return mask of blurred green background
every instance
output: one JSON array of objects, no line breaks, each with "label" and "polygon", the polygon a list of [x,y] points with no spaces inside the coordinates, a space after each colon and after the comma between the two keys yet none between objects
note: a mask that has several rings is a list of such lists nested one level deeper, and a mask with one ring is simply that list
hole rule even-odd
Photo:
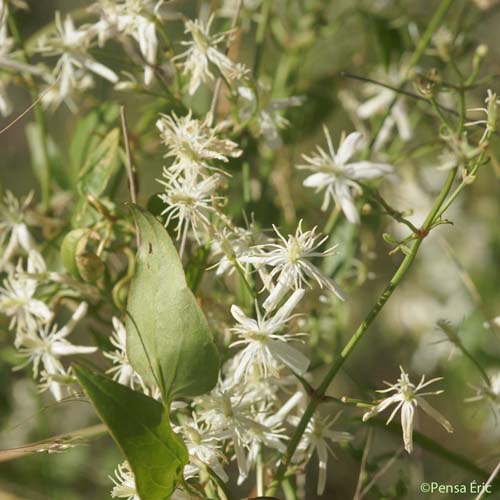
[{"label": "blurred green background", "polygon": [[[500,332],[484,324],[500,314],[499,168],[495,158],[448,213],[454,224],[440,228],[427,239],[411,272],[347,364],[331,389],[333,395],[369,398],[367,391],[397,378],[400,364],[410,373],[444,377],[445,394],[431,402],[453,422],[455,433],[448,436],[428,419],[417,420],[417,428],[443,445],[490,470],[500,458],[500,428],[488,405],[464,403],[481,380],[474,368],[445,339],[436,327],[436,320],[447,319],[458,327],[461,339],[491,373],[500,370]],[[286,63],[291,65],[283,91],[307,97],[304,106],[289,111],[290,128],[284,132],[285,147],[271,159],[272,173],[264,186],[265,196],[245,206],[265,228],[274,223],[291,229],[296,218],[304,218],[307,226],[324,223],[320,198],[300,185],[304,175],[294,168],[302,154],[323,143],[321,125],[325,122],[337,142],[341,132],[354,129],[344,92],[360,95],[361,83],[341,76],[341,70],[366,77],[388,57],[397,58],[408,46],[411,29],[423,31],[438,2],[434,0],[381,1],[341,0],[308,1],[276,0],[273,4],[275,22],[285,30],[293,51]],[[0,464],[0,499],[59,500],[106,499],[112,484],[108,477],[122,457],[109,438],[104,437],[57,455],[40,453]],[[346,252],[355,254],[360,268],[345,267],[341,273],[352,286],[348,302],[329,319],[312,317],[307,320],[318,331],[312,342],[317,358],[329,360],[363,318],[399,263],[401,255],[388,256],[389,246],[380,238],[383,230],[398,234],[398,228],[385,217],[367,216],[358,240],[351,225],[340,222],[332,239]],[[11,448],[98,422],[91,405],[80,401],[55,404],[47,394],[39,395],[27,370],[13,372],[14,352],[7,330],[0,329],[0,449]],[[396,158],[397,178],[385,184],[384,195],[398,209],[413,209],[416,221],[428,209],[446,174],[436,168],[440,160],[434,151],[414,157],[408,152],[438,133],[436,121],[417,102],[409,100],[415,135],[410,143],[393,145],[389,156]],[[411,459],[404,454],[381,480],[379,489],[368,498],[435,498],[417,493],[420,482],[462,483],[476,477],[425,450],[417,449]],[[465,29],[464,52],[456,61],[467,72],[471,54],[480,42],[490,47],[483,74],[500,74],[500,9],[479,10],[471,0],[456,0],[445,24],[452,30]],[[33,117],[29,114],[0,136],[0,183],[18,196],[37,189],[24,129]],[[48,117],[49,131],[63,151],[70,140],[75,121],[103,99],[126,104],[132,125],[151,111],[151,100],[146,97],[131,97],[112,91],[99,81],[94,91],[80,101],[77,115],[63,107]],[[360,456],[366,429],[361,430],[351,450],[339,451],[339,460],[332,460],[325,499],[350,499],[358,477]],[[25,38],[50,21],[55,10],[69,12],[89,3],[65,0],[31,0],[30,11],[17,14]],[[138,167],[141,180],[141,204],[159,189],[155,179],[159,176],[163,159],[155,147],[143,149]],[[401,436],[376,428],[371,461],[384,460],[400,447]],[[286,70],[279,50],[271,38],[265,46],[262,72],[270,77]],[[243,33],[239,58],[250,63],[255,45],[254,26]],[[171,1],[171,7],[193,17],[203,2]],[[31,103],[27,90],[12,88],[18,114]],[[452,78],[450,70],[433,57],[422,60],[422,70],[437,66],[444,78]],[[101,53],[117,69],[128,67],[121,54],[115,58],[112,47]],[[198,111],[206,110],[211,95],[204,90],[190,104]],[[177,43],[183,34],[181,22],[166,21],[170,35]],[[240,172],[234,172],[230,190],[235,200],[242,196]],[[312,460],[306,498],[314,500],[316,463]],[[485,87],[473,91],[469,107],[479,107],[487,91]],[[156,145],[154,124],[147,131],[150,145]],[[250,164],[257,170],[260,160],[256,150]],[[500,141],[496,136],[493,145],[494,158],[498,156]],[[358,289],[354,284],[357,278],[364,282]],[[0,120],[1,129],[11,118]],[[119,195],[126,200],[125,185]],[[499,89],[495,79],[490,87]]]}]

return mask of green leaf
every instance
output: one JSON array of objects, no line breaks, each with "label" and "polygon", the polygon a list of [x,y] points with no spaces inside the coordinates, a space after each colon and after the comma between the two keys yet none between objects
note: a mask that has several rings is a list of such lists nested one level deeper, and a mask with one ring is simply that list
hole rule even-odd
[{"label": "green leaf", "polygon": [[105,104],[91,111],[77,121],[69,147],[69,156],[73,181],[75,185],[80,172],[84,166],[89,153],[95,149],[99,143],[101,136],[102,138],[119,116],[119,107],[115,104],[105,103]]},{"label": "green leaf", "polygon": [[212,389],[217,382],[219,366],[219,356],[207,323],[194,295],[188,287],[182,265],[174,245],[162,224],[151,214],[136,206],[132,206],[131,209],[140,232],[141,244],[137,255],[136,272],[131,284],[127,307],[129,315],[126,323],[128,353],[130,361],[137,372],[150,383],[157,382],[166,401],[176,397],[201,395]]},{"label": "green leaf", "polygon": [[90,153],[81,173],[78,185],[79,190],[81,194],[90,194],[96,197],[102,196],[112,176],[116,173],[120,166],[119,151],[119,144],[120,132],[118,128],[113,128],[99,144],[94,151]]},{"label": "green leaf", "polygon": [[[50,193],[51,183],[54,179],[64,190],[68,185],[69,181],[63,167],[63,163],[60,152],[56,144],[52,138],[46,134],[42,134],[38,123],[29,123],[26,127],[26,134],[32,160],[32,165],[33,171],[40,185],[42,196],[45,203],[48,203],[48,198]],[[45,152],[45,146],[47,149],[47,158]]]},{"label": "green leaf", "polygon": [[60,255],[64,268],[70,273],[72,277],[78,279],[80,276],[77,265],[76,258],[78,254],[78,250],[82,240],[87,237],[89,230],[80,228],[73,230],[66,234],[61,245]]},{"label": "green leaf", "polygon": [[171,429],[167,408],[155,400],[118,383],[103,375],[92,371],[82,366],[75,366],[74,371],[85,392],[92,402],[98,414],[125,455],[135,476],[137,492],[142,500],[164,500],[169,499],[182,475],[184,466],[188,463],[188,452],[183,442]]}]

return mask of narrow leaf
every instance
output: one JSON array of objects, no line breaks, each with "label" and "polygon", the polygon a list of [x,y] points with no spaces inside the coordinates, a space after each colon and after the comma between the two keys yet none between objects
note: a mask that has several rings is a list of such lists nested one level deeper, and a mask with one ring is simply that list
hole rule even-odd
[{"label": "narrow leaf", "polygon": [[89,154],[87,161],[81,173],[78,184],[79,190],[82,194],[91,194],[96,197],[103,194],[111,178],[117,171],[120,165],[119,156],[119,129],[115,128],[109,132],[93,152]]}]

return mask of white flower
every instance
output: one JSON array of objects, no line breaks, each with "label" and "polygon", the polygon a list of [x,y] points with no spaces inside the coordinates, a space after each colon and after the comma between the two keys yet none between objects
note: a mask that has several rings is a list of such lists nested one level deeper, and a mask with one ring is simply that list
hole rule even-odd
[{"label": "white flower", "polygon": [[35,242],[28,229],[26,222],[26,211],[31,202],[34,194],[30,193],[24,200],[19,200],[8,190],[0,203],[0,247],[3,251],[3,255],[0,259],[0,270],[2,270],[10,259],[17,251],[21,249],[28,253],[36,248]]},{"label": "white flower", "polygon": [[[177,432],[181,432],[183,436],[189,455],[193,458],[210,467],[223,481],[227,481],[228,477],[221,464],[223,456],[216,438],[212,435],[206,425],[200,425],[197,420],[196,416],[193,412],[193,419],[174,429]],[[194,464],[197,469],[198,467],[196,464]]]},{"label": "white flower", "polygon": [[[18,60],[19,51],[13,50],[15,44],[14,39],[8,36],[7,16],[8,16],[6,4],[0,2],[0,69],[6,69],[12,72],[21,72],[33,74],[41,74],[41,69],[37,66],[24,63]],[[3,72],[0,76],[0,115],[7,116],[12,112],[13,106],[7,93],[8,87],[12,79],[8,72]]]},{"label": "white flower", "polygon": [[28,275],[45,271],[45,264],[41,256],[36,251],[31,251],[28,257],[27,268],[25,272],[20,261],[15,270],[11,271],[5,279],[0,287],[0,313],[4,314],[11,317],[9,328],[12,329],[17,326],[18,332],[35,328],[38,323],[48,323],[52,318],[52,313],[46,304],[35,297],[38,285],[38,281]]},{"label": "white flower", "polygon": [[164,168],[162,173],[164,180],[157,179],[165,188],[165,192],[157,196],[168,206],[163,210],[162,215],[168,214],[165,224],[167,227],[172,219],[177,219],[176,229],[178,238],[183,234],[187,234],[189,227],[193,229],[196,238],[199,239],[198,233],[200,226],[207,228],[210,224],[207,213],[216,211],[214,204],[220,197],[216,197],[216,190],[221,181],[220,175],[216,174],[201,180],[196,175],[181,176],[177,176]]},{"label": "white flower", "polygon": [[[390,137],[391,131],[395,125],[402,141],[409,141],[413,136],[404,98],[398,96],[394,90],[373,83],[369,83],[364,86],[364,91],[371,97],[357,108],[357,114],[362,119],[367,119],[377,114],[385,113],[395,98],[397,98],[379,133],[376,143],[374,145],[374,151],[380,150]],[[383,70],[375,72],[374,79],[384,81],[393,87],[399,87],[404,80],[405,74],[404,65],[400,68],[391,66],[388,71]]]},{"label": "white flower", "polygon": [[213,256],[218,262],[213,265],[216,269],[216,275],[221,276],[225,274],[231,275],[238,265],[242,269],[249,265],[242,260],[251,253],[251,247],[261,243],[267,239],[263,234],[258,231],[253,223],[250,223],[248,228],[236,227],[238,226],[225,227],[220,231],[215,232],[211,246]]},{"label": "white flower", "polygon": [[141,500],[136,489],[135,478],[127,461],[118,465],[114,473],[115,477],[110,476],[110,478],[113,482],[115,486],[113,488],[111,492],[111,498],[123,498],[129,500]]},{"label": "white flower", "polygon": [[99,0],[97,8],[101,15],[100,21],[93,26],[98,33],[100,45],[117,33],[130,36],[137,41],[141,54],[145,61],[144,80],[146,85],[150,85],[154,76],[154,67],[156,63],[158,42],[155,24],[153,18],[158,17],[160,8],[165,0],[154,1],[150,0]]},{"label": "white flower", "polygon": [[189,90],[189,94],[192,95],[196,92],[201,83],[205,83],[215,78],[209,67],[212,63],[226,79],[230,80],[236,77],[241,71],[236,64],[223,53],[216,48],[220,43],[224,41],[230,36],[231,32],[226,32],[214,35],[210,35],[210,27],[214,17],[213,14],[205,24],[199,19],[194,21],[188,20],[185,24],[185,33],[190,33],[192,37],[192,41],[181,43],[189,48],[180,55],[176,56],[173,60],[186,59],[182,64],[183,68],[183,73],[190,76]]},{"label": "white flower", "polygon": [[422,397],[425,396],[442,394],[445,391],[441,390],[431,392],[419,392],[424,388],[437,381],[442,380],[441,377],[432,379],[426,382],[424,375],[416,386],[411,382],[407,373],[400,367],[401,375],[396,384],[392,384],[384,382],[390,388],[376,391],[382,393],[394,392],[394,394],[387,397],[382,400],[369,411],[364,414],[363,421],[365,421],[377,414],[382,412],[394,403],[396,406],[386,423],[389,424],[400,409],[404,445],[407,452],[411,454],[413,447],[413,441],[412,437],[415,409],[420,406],[422,410],[444,427],[449,433],[453,433],[453,428],[449,422]]},{"label": "white flower", "polygon": [[126,348],[127,343],[125,326],[114,316],[112,319],[114,329],[110,340],[112,344],[116,349],[111,352],[103,352],[104,356],[111,360],[115,366],[105,372],[113,375],[113,379],[119,383],[128,386],[133,389],[140,387],[144,393],[148,394],[148,390],[141,376],[133,368],[129,361]]},{"label": "white flower", "polygon": [[473,387],[476,393],[477,394],[464,400],[467,402],[472,402],[485,401],[493,414],[494,418],[497,423],[500,418],[500,372],[496,372],[489,374],[490,386],[484,383],[478,387]]},{"label": "white flower", "polygon": [[213,431],[213,435],[220,440],[230,439],[234,447],[235,454],[240,475],[246,477],[249,471],[249,464],[246,457],[245,450],[245,438],[250,426],[255,425],[251,419],[251,408],[243,401],[241,392],[236,389],[228,391],[224,390],[219,384],[209,395],[198,398],[198,406],[197,413],[200,419],[207,423]]},{"label": "white flower", "polygon": [[[332,280],[325,276],[321,272],[309,259],[330,256],[335,254],[336,245],[324,251],[318,251],[319,247],[328,239],[327,235],[316,234],[316,227],[308,231],[303,232],[301,219],[294,235],[289,234],[287,239],[273,226],[276,233],[281,241],[274,243],[269,243],[255,246],[252,255],[241,259],[256,266],[271,266],[272,270],[267,277],[265,284],[266,288],[271,288],[271,292],[264,302],[264,308],[269,311],[275,308],[290,289],[298,290],[302,285],[311,286],[308,280],[313,279],[321,288],[327,289],[343,300],[343,295],[339,288]],[[276,284],[272,288],[272,280],[277,277]]]},{"label": "white flower", "polygon": [[[352,440],[353,436],[349,432],[336,431],[332,429],[341,413],[336,413],[338,415],[322,418],[318,415],[314,415],[307,424],[305,431],[297,449],[298,453],[295,459],[297,461],[309,461],[315,451],[318,456],[319,468],[319,472],[317,488],[317,494],[322,495],[325,489],[326,481],[328,454],[330,453],[335,457],[333,450],[328,441],[335,443],[341,443]],[[298,425],[300,418],[291,416],[290,421],[293,425]]]},{"label": "white flower", "polygon": [[279,334],[292,317],[293,310],[304,295],[304,289],[296,289],[283,306],[271,316],[266,315],[262,316],[257,307],[257,319],[248,318],[240,308],[234,304],[231,308],[231,313],[238,324],[232,330],[240,339],[232,343],[230,347],[244,345],[244,349],[237,354],[236,369],[234,376],[235,382],[242,379],[246,381],[256,366],[261,376],[267,378],[269,374],[279,376],[278,366],[283,363],[296,373],[302,375],[306,372],[309,365],[309,359],[298,350],[290,346],[288,342],[295,340],[301,334]]},{"label": "white flower", "polygon": [[473,108],[468,111],[480,111],[486,115],[486,119],[469,122],[464,125],[469,126],[484,125],[485,129],[479,143],[481,144],[488,139],[491,134],[494,133],[497,128],[498,122],[498,109],[500,105],[500,100],[497,95],[489,89],[487,91],[487,96],[485,99],[486,108]]},{"label": "white flower", "polygon": [[349,221],[355,224],[359,223],[359,216],[354,201],[354,194],[363,192],[357,181],[375,179],[393,171],[392,167],[387,164],[366,161],[348,162],[357,150],[362,136],[359,132],[350,133],[341,143],[336,153],[328,130],[324,126],[324,132],[327,140],[328,152],[324,151],[321,147],[317,146],[317,153],[310,155],[302,155],[307,164],[297,167],[314,172],[304,180],[303,185],[307,187],[315,188],[316,192],[325,191],[322,207],[326,211],[332,199],[340,206]]},{"label": "white flower", "polygon": [[230,440],[233,446],[241,480],[247,477],[252,463],[247,459],[246,451],[252,441],[251,431],[257,429],[263,432],[267,432],[267,428],[253,419],[252,403],[245,399],[246,391],[241,385],[225,388],[223,382],[219,382],[218,386],[207,395],[197,399],[197,412],[198,418],[206,423],[211,430],[214,437],[220,440]]},{"label": "white flower", "polygon": [[75,27],[72,19],[68,14],[62,22],[60,13],[56,11],[55,20],[56,32],[50,36],[42,36],[39,40],[38,51],[47,56],[60,56],[54,68],[53,74],[54,81],[58,80],[57,90],[60,102],[69,98],[75,91],[81,87],[80,81],[85,81],[85,88],[89,87],[89,82],[85,80],[87,73],[80,70],[84,69],[96,74],[113,83],[117,83],[118,77],[114,72],[94,59],[88,52],[95,32],[89,26]]},{"label": "white flower", "polygon": [[283,116],[283,111],[290,107],[296,107],[303,104],[304,98],[294,96],[286,98],[269,99],[270,90],[259,85],[257,89],[259,91],[257,97],[255,90],[247,86],[242,85],[238,87],[238,94],[241,98],[241,104],[239,108],[240,119],[244,122],[255,118],[257,126],[256,135],[262,136],[267,145],[273,149],[278,149],[283,145],[279,130],[286,128],[289,124],[288,120]]},{"label": "white flower", "polygon": [[[114,476],[108,476],[114,484],[111,494],[111,498],[120,498],[128,500],[141,500],[137,492],[135,477],[127,461],[125,461],[118,465],[114,472]],[[182,490],[176,489],[170,498],[170,500],[190,500],[192,497],[185,494]],[[184,472],[185,478],[189,476]]]},{"label": "white flower", "polygon": [[228,139],[219,138],[220,127],[210,127],[212,119],[209,114],[203,121],[192,118],[191,109],[185,117],[178,117],[173,111],[171,116],[162,115],[156,124],[160,132],[162,140],[169,150],[166,156],[175,157],[176,159],[173,165],[169,167],[170,171],[179,173],[191,168],[199,172],[200,168],[210,169],[210,162],[214,160],[227,162],[229,157],[237,157],[243,154],[236,143]]},{"label": "white flower", "polygon": [[58,372],[51,373],[44,369],[40,372],[40,381],[38,388],[40,392],[50,391],[54,397],[56,401],[61,401],[66,397],[77,393],[78,392],[71,387],[77,382],[71,371],[71,367],[67,371],[61,366]]},{"label": "white flower", "polygon": [[[51,326],[47,325],[40,325],[36,332],[22,332],[19,341],[19,354],[29,359],[18,368],[21,368],[32,362],[33,366],[33,373],[36,379],[41,371],[45,371],[47,375],[67,375],[67,374],[59,358],[65,356],[79,354],[89,354],[97,351],[97,347],[85,346],[76,346],[70,343],[66,337],[72,332],[76,325],[83,317],[86,313],[87,309],[87,304],[83,301],[75,311],[71,318],[64,327],[60,328],[56,325]],[[56,399],[60,399],[60,394],[57,392],[53,392]]]}]

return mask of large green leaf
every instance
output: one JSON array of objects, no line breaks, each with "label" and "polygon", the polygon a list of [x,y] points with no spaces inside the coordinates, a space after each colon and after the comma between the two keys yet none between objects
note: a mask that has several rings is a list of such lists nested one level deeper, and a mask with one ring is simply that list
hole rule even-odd
[{"label": "large green leaf", "polygon": [[127,342],[129,358],[136,371],[148,381],[158,383],[166,401],[174,397],[199,395],[207,392],[214,387],[217,381],[219,366],[219,356],[206,320],[193,294],[187,284],[183,268],[174,245],[162,224],[151,214],[136,206],[132,206],[132,211],[141,235],[141,245],[138,252],[136,273],[132,281],[128,299]]},{"label": "large green leaf", "polygon": [[170,498],[178,482],[182,477],[184,467],[188,461],[188,452],[181,439],[172,431],[168,416],[168,410],[157,401],[116,382],[105,376],[94,372],[82,366],[74,366],[75,373],[85,392],[92,402],[98,414],[125,455],[135,476],[137,492],[142,500],[164,500]]}]

